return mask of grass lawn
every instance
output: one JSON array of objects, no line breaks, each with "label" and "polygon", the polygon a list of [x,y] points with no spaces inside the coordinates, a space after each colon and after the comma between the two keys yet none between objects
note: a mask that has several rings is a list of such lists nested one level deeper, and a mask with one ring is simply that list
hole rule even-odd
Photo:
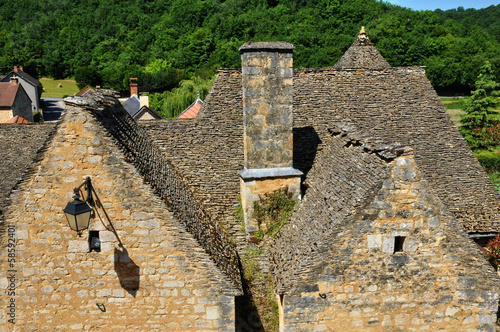
[{"label": "grass lawn", "polygon": [[[56,80],[48,78],[41,78],[39,80],[43,87],[42,97],[57,97],[62,98],[67,96],[71,96],[75,93],[79,92],[81,90],[77,86],[75,80]],[[59,83],[62,86],[58,87]]]},{"label": "grass lawn", "polygon": [[458,127],[460,126],[460,115],[464,113],[462,109],[464,108],[464,98],[441,98],[441,102],[442,102],[455,125]]}]

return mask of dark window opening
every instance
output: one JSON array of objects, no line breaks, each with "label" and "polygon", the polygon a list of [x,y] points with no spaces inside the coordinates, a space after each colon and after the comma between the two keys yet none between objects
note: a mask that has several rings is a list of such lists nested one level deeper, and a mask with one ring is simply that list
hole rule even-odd
[{"label": "dark window opening", "polygon": [[90,252],[93,250],[97,251],[95,252],[99,252],[101,251],[99,235],[99,231],[89,231],[89,244]]},{"label": "dark window opening", "polygon": [[402,252],[403,250],[403,246],[405,239],[405,237],[403,236],[396,236],[395,238],[394,249],[394,253],[398,252]]}]

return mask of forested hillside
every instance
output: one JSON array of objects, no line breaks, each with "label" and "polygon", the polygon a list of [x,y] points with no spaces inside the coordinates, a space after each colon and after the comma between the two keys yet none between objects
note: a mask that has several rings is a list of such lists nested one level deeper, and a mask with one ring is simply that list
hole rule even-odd
[{"label": "forested hillside", "polygon": [[456,20],[467,26],[477,25],[485,29],[498,41],[500,41],[500,5],[494,6],[493,5],[486,8],[476,10],[472,8],[466,9],[459,7],[457,9],[447,10],[445,11],[437,10],[435,11],[445,19],[451,19]]},{"label": "forested hillside", "polygon": [[486,59],[493,65],[496,77],[500,79],[500,44],[498,40],[498,19],[485,19],[499,12],[500,4],[468,15],[446,11],[414,11],[375,0],[143,0],[0,0],[0,72],[6,72],[16,65],[24,65],[26,71],[36,76],[48,76],[56,78],[74,77],[82,83],[99,84],[117,89],[127,89],[129,76],[139,76],[141,86],[151,91],[163,91],[176,86],[182,78],[189,78],[194,74],[203,78],[211,77],[218,67],[240,67],[238,48],[245,41],[289,41],[295,45],[294,63],[296,67],[332,66],[355,39],[361,27],[365,26],[370,38],[392,66],[428,65],[427,73],[435,88],[442,91],[469,91]]}]

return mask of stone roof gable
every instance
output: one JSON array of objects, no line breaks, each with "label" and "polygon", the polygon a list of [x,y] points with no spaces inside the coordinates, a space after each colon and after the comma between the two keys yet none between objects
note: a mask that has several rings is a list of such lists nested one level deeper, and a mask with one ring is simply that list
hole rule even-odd
[{"label": "stone roof gable", "polygon": [[107,96],[107,91],[99,90],[95,94],[86,98],[74,97],[65,99],[66,103],[83,106],[95,110],[94,115],[116,141],[125,154],[127,161],[134,165],[145,179],[150,183],[156,194],[166,201],[173,214],[177,219],[185,224],[186,228],[215,262],[220,271],[234,283],[230,286],[237,294],[241,286],[238,267],[236,261],[228,259],[236,254],[232,245],[224,232],[219,227],[192,193],[193,189],[186,185],[184,178],[178,172],[178,166],[163,158],[159,149],[152,143],[151,139],[146,133],[130,116],[113,96]]},{"label": "stone roof gable", "polygon": [[[347,133],[341,128],[330,131],[335,134],[328,142],[316,160],[305,184],[309,188],[304,200],[290,221],[282,230],[274,242],[270,251],[271,261],[273,265],[276,290],[281,293],[290,291],[294,287],[314,283],[323,272],[323,268],[330,262],[338,265],[340,275],[349,275],[343,270],[349,270],[358,264],[353,257],[356,250],[368,250],[377,246],[377,251],[392,255],[393,249],[383,248],[383,237],[394,237],[400,235],[406,237],[409,255],[433,251],[435,247],[424,249],[431,241],[438,241],[434,237],[445,236],[447,245],[444,262],[450,266],[456,266],[455,261],[475,265],[475,271],[491,274],[491,267],[482,260],[482,255],[471,243],[464,231],[433,192],[427,181],[422,178],[411,148],[384,142],[365,133],[355,132]],[[369,238],[377,243],[362,245]],[[386,264],[391,264],[388,254]],[[371,267],[372,272],[377,268]]]},{"label": "stone roof gable", "polygon": [[[329,325],[344,330],[354,330],[353,316],[366,310],[374,323],[381,322],[384,316],[397,317],[401,315],[420,319],[424,316],[419,308],[428,308],[432,311],[445,312],[450,316],[450,310],[475,312],[470,307],[486,308],[484,315],[492,316],[487,320],[479,319],[479,324],[493,324],[497,307],[498,277],[476,246],[434,193],[426,180],[422,178],[411,149],[397,144],[387,144],[367,135],[340,133],[329,140],[310,171],[306,185],[310,186],[306,196],[289,223],[285,225],[271,246],[269,253],[276,292],[284,295],[283,312],[308,322],[311,314],[315,317],[332,317]],[[465,323],[462,317],[452,317],[444,325],[460,327]],[[296,322],[289,319],[291,330]],[[431,317],[427,323],[434,324]]]},{"label": "stone roof gable", "polygon": [[387,62],[373,45],[370,40],[363,26],[356,40],[334,66],[335,69],[382,69],[391,67],[388,62]]},{"label": "stone roof gable", "polygon": [[389,175],[389,170],[386,160],[391,160],[405,152],[406,148],[396,144],[386,144],[371,137],[367,138],[357,135],[348,135],[344,133],[330,139],[317,158],[304,184],[308,189],[303,201],[289,223],[282,230],[271,247],[271,261],[274,266],[275,284],[279,293],[289,289],[297,277],[306,273],[315,273],[309,269],[311,265],[325,249],[328,245],[331,236],[339,232],[339,228],[343,225],[354,225],[358,216],[373,198]]}]

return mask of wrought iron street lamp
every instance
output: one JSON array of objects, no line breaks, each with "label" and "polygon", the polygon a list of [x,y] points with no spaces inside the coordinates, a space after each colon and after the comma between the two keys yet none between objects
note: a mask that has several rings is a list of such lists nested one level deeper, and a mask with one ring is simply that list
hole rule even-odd
[{"label": "wrought iron street lamp", "polygon": [[[98,196],[92,184],[90,177],[86,177],[84,182],[79,186],[74,189],[73,201],[68,203],[64,210],[63,210],[69,225],[71,229],[77,232],[81,237],[81,232],[89,227],[90,219],[97,215],[107,230],[112,231],[116,236],[121,246],[122,244],[110,219],[106,211],[102,205]],[[97,249],[101,246],[99,240],[98,236],[90,236],[89,244],[91,249]],[[83,202],[80,198],[80,191],[83,186],[87,196]],[[105,225],[97,209],[101,209],[109,225]]]}]

